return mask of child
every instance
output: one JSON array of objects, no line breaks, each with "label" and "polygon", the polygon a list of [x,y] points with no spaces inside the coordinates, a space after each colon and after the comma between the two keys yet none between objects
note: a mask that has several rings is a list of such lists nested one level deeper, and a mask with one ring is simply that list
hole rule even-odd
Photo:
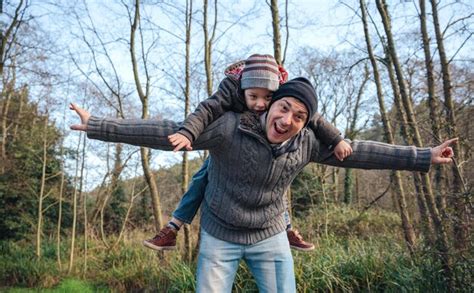
[{"label": "child", "polygon": [[[179,131],[169,137],[175,151],[182,149],[192,150],[191,142],[195,140],[205,128],[225,112],[230,111],[242,112],[246,110],[254,111],[259,114],[264,114],[267,109],[274,91],[278,89],[279,85],[287,80],[287,73],[283,68],[278,66],[274,58],[269,55],[254,54],[244,61],[238,62],[228,67],[225,72],[227,77],[220,83],[218,91],[208,99],[200,103],[195,112],[188,116]],[[194,175],[188,191],[183,196],[169,223],[153,238],[143,241],[145,246],[157,250],[166,250],[175,249],[177,233],[184,222],[190,224],[203,200],[207,182],[207,167],[209,163],[209,157],[198,172]],[[353,152],[350,145],[343,141],[339,131],[325,120],[317,113],[310,122],[309,126],[318,138],[324,143],[330,146],[335,146],[334,151],[337,158],[342,160]],[[284,215],[287,226],[287,233],[290,246],[294,249],[305,251],[314,250],[314,245],[303,240],[302,236],[297,231],[292,229],[287,207]]]}]

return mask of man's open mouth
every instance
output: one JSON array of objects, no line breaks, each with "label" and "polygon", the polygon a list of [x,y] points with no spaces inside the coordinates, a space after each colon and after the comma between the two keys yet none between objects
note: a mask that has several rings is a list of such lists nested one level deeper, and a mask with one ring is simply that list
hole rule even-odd
[{"label": "man's open mouth", "polygon": [[277,133],[282,135],[283,134],[287,133],[289,131],[283,128],[279,127],[277,123],[275,123],[274,126],[274,128]]}]

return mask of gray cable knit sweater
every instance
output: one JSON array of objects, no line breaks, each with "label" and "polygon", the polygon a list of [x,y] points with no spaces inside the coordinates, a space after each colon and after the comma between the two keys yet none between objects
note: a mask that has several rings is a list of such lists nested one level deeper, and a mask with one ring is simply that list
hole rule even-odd
[{"label": "gray cable knit sweater", "polygon": [[[368,141],[352,141],[353,154],[342,162],[338,161],[327,147],[315,138],[314,133],[305,128],[298,134],[298,139],[294,140],[296,145],[289,151],[275,156],[271,146],[267,140],[257,115],[249,112],[239,113],[227,112],[206,128],[193,145],[194,150],[208,149],[212,158],[208,170],[209,181],[202,206],[201,225],[210,234],[217,238],[234,243],[253,244],[285,230],[283,194],[294,178],[310,161],[336,166],[369,169],[395,169],[428,172],[430,165],[431,153],[429,148],[417,148],[408,146],[397,146]],[[115,142],[119,142],[165,150],[173,150],[168,140],[167,136],[176,132],[181,125],[171,121],[105,119],[91,117],[87,126],[87,134],[89,138]]]}]

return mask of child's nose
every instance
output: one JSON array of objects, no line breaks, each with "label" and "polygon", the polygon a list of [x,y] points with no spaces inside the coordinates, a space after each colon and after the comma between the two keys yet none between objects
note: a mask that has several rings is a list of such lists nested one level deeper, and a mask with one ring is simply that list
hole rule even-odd
[{"label": "child's nose", "polygon": [[257,107],[260,108],[265,108],[265,102],[263,101],[257,101]]}]

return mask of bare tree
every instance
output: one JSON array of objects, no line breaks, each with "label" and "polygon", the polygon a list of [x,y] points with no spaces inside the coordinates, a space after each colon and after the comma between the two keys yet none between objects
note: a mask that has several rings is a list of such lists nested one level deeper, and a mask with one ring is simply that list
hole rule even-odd
[{"label": "bare tree", "polygon": [[[142,104],[142,119],[147,119],[149,115],[148,110],[148,102],[150,90],[150,77],[147,68],[146,62],[141,63],[144,68],[145,76],[145,91],[142,85],[139,74],[137,57],[136,52],[136,32],[140,25],[140,0],[135,0],[134,9],[134,15],[131,19],[130,42],[130,54],[132,62],[133,73],[137,92]],[[142,165],[146,181],[149,187],[150,194],[152,199],[152,203],[156,233],[160,230],[162,225],[161,204],[159,198],[159,193],[154,174],[151,169],[150,164],[150,149],[142,147],[140,149]],[[143,38],[141,40],[141,48],[144,49]]]},{"label": "bare tree", "polygon": [[[185,42],[185,90],[184,94],[185,100],[185,109],[184,113],[185,117],[189,114],[190,110],[190,51],[191,39],[192,17],[193,10],[192,5],[192,0],[187,0],[186,2],[185,19],[186,17],[185,26],[186,35]],[[188,187],[189,173],[188,154],[186,151],[183,153],[182,166],[182,178],[181,189],[182,193],[185,193]],[[184,225],[185,239],[185,258],[189,261],[191,261],[192,256],[191,237],[191,233],[189,225]]]},{"label": "bare tree", "polygon": [[[361,15],[366,43],[369,58],[372,66],[372,70],[376,87],[379,109],[381,116],[384,129],[384,135],[387,142],[391,144],[395,143],[394,137],[390,121],[386,111],[381,79],[380,76],[377,62],[373,52],[367,19],[366,7],[365,0],[360,0]],[[410,217],[407,208],[406,198],[400,173],[399,171],[392,172],[392,177],[394,182],[393,186],[398,200],[398,205],[400,212],[405,239],[409,249],[412,253],[416,242],[416,238],[415,233],[410,221]]]},{"label": "bare tree", "polygon": [[71,241],[69,257],[68,274],[71,273],[74,265],[75,245],[76,234],[77,214],[77,204],[78,192],[80,197],[82,182],[83,178],[82,177],[84,164],[82,162],[86,159],[82,156],[78,156],[81,149],[81,140],[82,142],[82,151],[86,146],[86,136],[80,133],[78,140],[76,152],[77,156],[76,161],[75,173],[73,187],[74,185],[73,199],[72,203],[73,207],[73,218],[71,236]]},{"label": "bare tree", "polygon": [[[444,45],[444,38],[440,26],[438,14],[438,4],[436,0],[430,0],[437,45],[440,61],[443,82],[444,104],[447,115],[447,121],[446,126],[449,137],[459,137],[459,133],[456,125],[456,114],[452,94],[452,86],[449,68],[449,63]],[[466,248],[468,243],[469,235],[470,218],[468,209],[469,205],[469,196],[460,196],[464,193],[467,193],[458,164],[455,162],[452,167],[453,179],[453,191],[455,195],[453,201],[458,221],[454,227],[455,239],[456,239],[455,243],[456,247],[462,250]],[[463,156],[460,149],[459,144],[454,144],[453,149],[457,160],[462,161]]]},{"label": "bare tree", "polygon": [[271,0],[270,9],[271,9],[272,21],[273,37],[274,57],[278,64],[282,64],[281,40],[280,25],[280,20],[278,4],[278,0]]},{"label": "bare tree", "polygon": [[[346,133],[345,137],[351,140],[355,139],[358,133],[357,124],[359,116],[359,112],[361,108],[362,99],[366,84],[368,82],[369,76],[368,70],[367,66],[364,66],[363,78],[355,95],[355,102],[353,107],[351,106],[353,97],[352,93],[347,96],[349,106],[348,111],[350,112],[348,120],[349,125],[346,129]],[[347,168],[345,173],[344,182],[344,203],[348,204],[352,203],[353,191],[354,186],[353,181],[353,169]]]},{"label": "bare tree", "polygon": [[[8,113],[12,95],[14,90],[16,69],[16,56],[18,49],[17,37],[20,27],[24,25],[26,21],[24,19],[26,11],[29,9],[29,1],[20,0],[15,8],[13,15],[9,15],[9,22],[5,24],[5,30],[2,25],[2,29],[0,32],[1,41],[0,46],[0,70],[2,86],[0,97],[0,102],[2,106],[1,115],[1,129],[0,160],[4,162],[6,161],[6,146],[9,126],[7,113]],[[0,170],[0,175],[5,171],[5,165],[1,163]],[[10,79],[6,70],[10,71],[13,77]]]},{"label": "bare tree", "polygon": [[[410,128],[413,134],[415,145],[421,147],[422,143],[415,115],[413,109],[412,103],[408,95],[404,77],[396,51],[391,29],[391,22],[386,3],[384,0],[377,0],[376,2],[377,8],[381,16],[384,29],[387,39],[388,47],[388,51],[392,59],[403,104],[410,124]],[[452,278],[451,261],[449,253],[449,248],[447,234],[438,209],[435,202],[432,190],[430,179],[426,173],[421,176],[423,190],[428,208],[436,230],[438,242],[438,247],[437,247],[443,262],[443,267],[450,281],[450,288],[453,288]]]}]

